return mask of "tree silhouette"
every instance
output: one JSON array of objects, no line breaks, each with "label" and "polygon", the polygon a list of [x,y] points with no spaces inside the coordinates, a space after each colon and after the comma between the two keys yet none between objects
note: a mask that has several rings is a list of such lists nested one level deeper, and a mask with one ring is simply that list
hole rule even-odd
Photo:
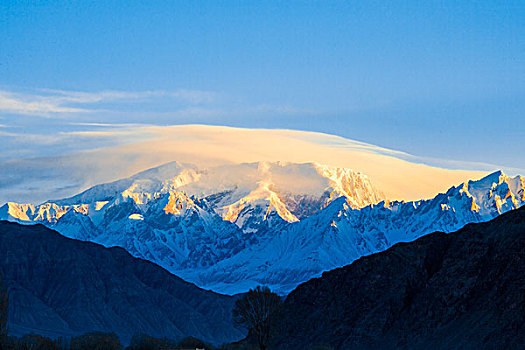
[{"label": "tree silhouette", "polygon": [[9,300],[7,288],[3,282],[1,274],[0,276],[0,349],[4,348],[7,344],[7,322],[8,302],[8,298]]},{"label": "tree silhouette", "polygon": [[282,302],[279,296],[275,293],[271,292],[268,287],[257,286],[255,289],[251,289],[246,295],[236,301],[233,312],[234,323],[248,329],[251,334],[257,337],[260,350],[265,350],[269,341],[273,322],[281,307]]},{"label": "tree silhouette", "polygon": [[71,340],[70,347],[71,350],[119,350],[123,348],[121,343],[119,339],[115,333],[91,332],[75,337]]}]

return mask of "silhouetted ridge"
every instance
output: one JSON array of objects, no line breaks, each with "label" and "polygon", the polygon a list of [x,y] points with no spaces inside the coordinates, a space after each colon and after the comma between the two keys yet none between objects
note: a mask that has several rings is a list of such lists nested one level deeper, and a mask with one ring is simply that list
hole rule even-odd
[{"label": "silhouetted ridge", "polygon": [[8,286],[10,294],[9,317],[9,330],[11,335],[22,335],[31,332],[53,337],[74,335],[91,331],[115,332],[125,343],[137,332],[159,337],[181,338],[185,336],[193,336],[217,344],[242,338],[243,333],[233,327],[231,312],[235,298],[203,290],[173,275],[153,263],[133,257],[122,248],[105,248],[97,244],[69,239],[41,225],[26,226],[7,222],[0,222],[0,272]]},{"label": "silhouetted ridge", "polygon": [[452,234],[433,233],[410,243],[400,243],[383,252],[361,258],[348,266],[331,271],[296,288],[285,300],[280,334],[276,342],[278,349],[306,349],[315,344],[328,344],[337,349],[516,349],[525,345],[525,207],[507,213],[487,223],[471,224]]}]

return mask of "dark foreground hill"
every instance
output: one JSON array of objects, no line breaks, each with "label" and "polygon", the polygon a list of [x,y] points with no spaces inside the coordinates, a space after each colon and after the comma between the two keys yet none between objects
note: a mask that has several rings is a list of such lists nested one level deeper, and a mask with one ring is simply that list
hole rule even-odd
[{"label": "dark foreground hill", "polygon": [[9,314],[9,334],[22,335],[31,332],[53,337],[74,335],[90,331],[114,332],[126,343],[134,333],[143,333],[158,337],[168,337],[174,339],[185,336],[193,336],[215,344],[236,340],[243,337],[243,333],[232,326],[231,312],[235,298],[203,290],[179,278],[150,262],[134,258],[122,248],[105,248],[97,244],[69,239],[41,225],[27,226],[6,222],[0,222],[0,272],[8,287],[10,295]]},{"label": "dark foreground hill", "polygon": [[505,214],[487,223],[469,225],[453,234],[433,233],[410,243],[398,244],[384,252],[362,258],[348,266],[325,273],[321,277],[302,284],[286,298],[282,323],[275,347],[279,349],[308,349],[324,343],[324,348],[345,349],[522,349],[525,345],[525,207]]}]

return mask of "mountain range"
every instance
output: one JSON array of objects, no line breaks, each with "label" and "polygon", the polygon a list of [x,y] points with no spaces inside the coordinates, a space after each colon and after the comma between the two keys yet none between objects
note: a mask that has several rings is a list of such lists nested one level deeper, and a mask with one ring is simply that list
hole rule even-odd
[{"label": "mountain range", "polygon": [[523,176],[510,177],[498,171],[476,181],[469,181],[451,188],[432,199],[406,202],[388,200],[366,175],[344,168],[331,167],[313,163],[262,162],[225,165],[204,169],[190,165],[173,162],[112,183],[95,186],[71,198],[49,201],[38,206],[8,202],[0,210],[0,219],[27,224],[41,223],[71,238],[99,243],[107,247],[121,246],[133,255],[156,263],[173,273],[203,288],[229,294],[243,292],[258,284],[264,284],[284,295],[299,284],[328,270],[348,264],[362,256],[385,250],[397,242],[410,241],[434,231],[453,232],[468,223],[487,221],[507,211],[518,208],[525,202],[525,180]]},{"label": "mountain range", "polygon": [[330,271],[297,287],[286,298],[272,349],[344,349],[522,349],[525,342],[525,291],[523,283],[525,272],[525,207],[501,215],[489,222],[468,225],[454,233],[435,232],[408,243],[399,243],[385,251],[358,259],[350,265]]},{"label": "mountain range", "polygon": [[128,343],[134,334],[148,334],[152,336],[174,339],[191,336],[216,344],[220,344],[243,338],[245,331],[234,328],[231,311],[236,299],[201,289],[190,283],[186,282],[151,262],[133,257],[122,248],[106,248],[97,244],[69,239],[41,225],[23,225],[2,221],[0,227],[0,272],[9,291],[9,335],[16,336],[34,333],[54,338],[62,336],[69,337],[92,331],[115,332],[122,342]]}]

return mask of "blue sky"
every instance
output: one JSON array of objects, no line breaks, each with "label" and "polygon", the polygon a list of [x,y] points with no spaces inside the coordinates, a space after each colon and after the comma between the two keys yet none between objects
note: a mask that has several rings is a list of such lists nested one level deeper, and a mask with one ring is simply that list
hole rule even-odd
[{"label": "blue sky", "polygon": [[108,127],[127,123],[164,125],[194,123],[263,128],[285,128],[325,132],[410,153],[416,156],[488,163],[523,169],[525,158],[525,1],[290,1],[4,1],[0,2],[0,142],[5,158],[40,156],[119,143],[116,139],[74,140],[75,132],[104,130]]}]

